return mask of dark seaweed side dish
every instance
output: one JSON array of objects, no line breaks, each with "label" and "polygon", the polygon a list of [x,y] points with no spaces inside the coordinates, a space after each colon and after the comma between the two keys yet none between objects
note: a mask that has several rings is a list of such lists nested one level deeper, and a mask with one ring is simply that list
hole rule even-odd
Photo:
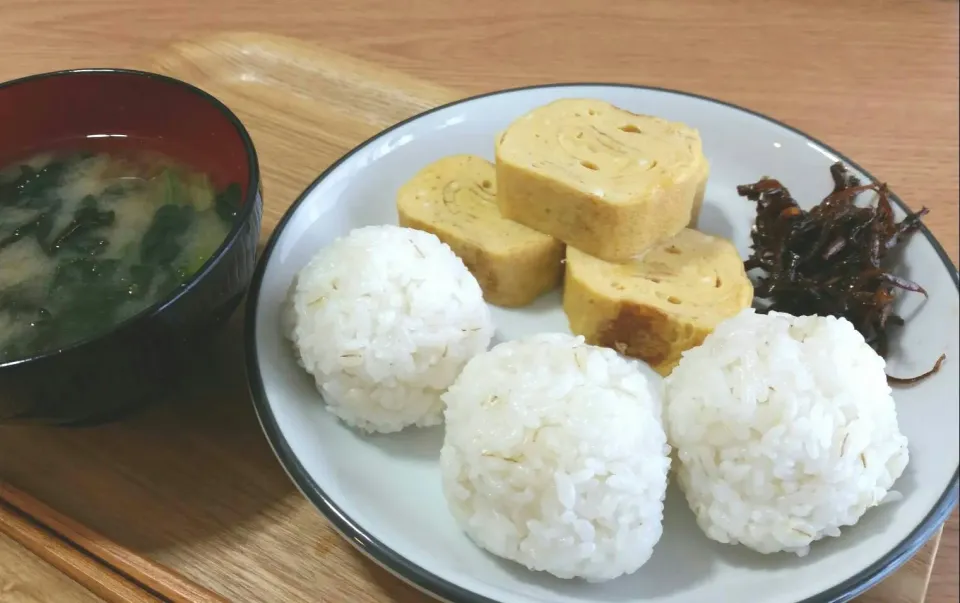
[{"label": "dark seaweed side dish", "polygon": [[[787,189],[776,179],[765,177],[754,183],[737,186],[738,194],[756,203],[756,220],[751,232],[752,252],[744,267],[748,272],[759,268],[761,275],[755,278],[755,297],[765,305],[761,308],[800,316],[812,314],[847,318],[881,357],[887,357],[889,342],[889,326],[904,326],[904,320],[893,311],[898,290],[927,294],[923,287],[892,272],[891,253],[913,233],[919,230],[927,208],[909,214],[896,222],[887,183],[862,183],[839,161],[829,168],[834,187],[832,192],[810,210],[803,210]],[[887,377],[891,383],[912,384],[937,372],[946,357],[941,355],[931,370],[914,377]],[[858,195],[868,192],[876,193],[875,205],[857,205]]]},{"label": "dark seaweed side dish", "polygon": [[0,363],[49,351],[98,335],[164,298],[190,278],[225,240],[236,214],[242,190],[234,183],[217,192],[206,175],[156,153],[100,154],[67,152],[40,154],[0,169]]}]

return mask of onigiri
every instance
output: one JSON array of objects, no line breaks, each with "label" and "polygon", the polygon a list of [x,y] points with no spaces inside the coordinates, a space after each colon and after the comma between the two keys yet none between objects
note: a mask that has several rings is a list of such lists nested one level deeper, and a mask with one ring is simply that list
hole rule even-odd
[{"label": "onigiri", "polygon": [[445,436],[440,458],[443,494],[457,523],[476,544],[495,555],[562,578],[580,578],[596,583],[634,572],[648,561],[662,533],[662,516],[670,459],[660,415],[659,391],[650,385],[636,362],[625,359],[613,351],[585,344],[583,338],[562,334],[541,334],[501,344],[471,359],[445,395]]},{"label": "onigiri", "polygon": [[676,450],[678,482],[704,533],[717,542],[743,545],[761,553],[789,552],[805,556],[814,540],[839,536],[842,527],[855,525],[867,510],[897,496],[891,490],[909,462],[907,438],[899,431],[896,406],[885,376],[885,362],[845,318],[791,315],[774,312],[764,315],[749,309],[720,324],[701,346],[685,352],[678,366],[665,381],[665,416],[669,442]]},{"label": "onigiri", "polygon": [[312,375],[327,409],[348,425],[367,432],[396,432],[408,426],[428,426],[442,423],[443,404],[441,396],[470,358],[488,348],[495,329],[478,283],[458,257],[433,234],[396,226],[387,225],[358,228],[322,249],[299,271],[292,283],[284,312],[284,331],[293,344],[300,365]]}]

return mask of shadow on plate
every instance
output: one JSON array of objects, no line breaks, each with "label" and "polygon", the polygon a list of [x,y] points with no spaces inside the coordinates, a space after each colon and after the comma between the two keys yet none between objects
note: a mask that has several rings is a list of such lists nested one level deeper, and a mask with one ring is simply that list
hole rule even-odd
[{"label": "shadow on plate", "polygon": [[718,205],[705,200],[697,224],[697,229],[705,233],[724,238],[731,241],[735,238],[733,226],[728,217]]},{"label": "shadow on plate", "polygon": [[396,433],[382,434],[359,434],[355,431],[351,430],[356,437],[380,449],[392,458],[405,458],[418,461],[438,462],[444,436],[444,427],[440,425],[426,428],[408,428]]},{"label": "shadow on plate", "polygon": [[87,428],[4,427],[0,441],[0,477],[130,549],[145,551],[166,548],[176,544],[206,539],[279,504],[295,491],[266,442],[250,402],[243,366],[242,308],[236,312],[216,345],[218,352],[205,365],[194,367],[194,375],[169,399],[117,423]]}]

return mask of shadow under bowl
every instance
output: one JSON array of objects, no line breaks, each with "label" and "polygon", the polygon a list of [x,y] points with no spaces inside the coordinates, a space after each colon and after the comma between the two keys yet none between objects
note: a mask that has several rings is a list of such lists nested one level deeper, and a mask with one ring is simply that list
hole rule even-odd
[{"label": "shadow under bowl", "polygon": [[0,423],[93,424],[117,418],[153,402],[176,386],[192,368],[205,363],[216,334],[240,303],[254,273],[262,212],[258,161],[252,141],[238,118],[216,98],[182,81],[152,73],[113,69],[83,69],[36,75],[0,84],[0,122],[5,126],[0,142],[0,166],[46,150],[55,150],[64,146],[97,152],[159,151],[207,175],[218,190],[230,183],[241,184],[241,205],[230,232],[215,253],[191,278],[159,302],[97,336],[44,353],[0,364]]}]

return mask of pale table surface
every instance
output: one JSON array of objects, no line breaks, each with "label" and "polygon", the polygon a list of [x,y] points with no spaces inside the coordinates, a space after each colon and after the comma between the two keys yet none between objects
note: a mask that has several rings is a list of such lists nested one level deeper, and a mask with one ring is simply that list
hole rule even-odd
[{"label": "pale table surface", "polygon": [[[398,69],[469,93],[549,81],[621,81],[679,88],[746,105],[808,131],[888,180],[914,205],[926,204],[935,210],[926,222],[958,263],[958,2],[941,0],[726,0],[618,0],[576,2],[572,0],[378,0],[149,0],[0,0],[0,81],[32,73],[77,67],[134,65],[143,56],[179,38],[221,30],[245,30],[292,35]],[[97,599],[6,538],[0,536],[0,567],[17,570],[0,578],[0,603],[85,602]],[[927,600],[931,603],[958,602],[958,517],[955,511],[946,525]],[[836,83],[850,81],[849,91],[838,95]],[[817,93],[823,82],[832,82],[830,95]]]}]

